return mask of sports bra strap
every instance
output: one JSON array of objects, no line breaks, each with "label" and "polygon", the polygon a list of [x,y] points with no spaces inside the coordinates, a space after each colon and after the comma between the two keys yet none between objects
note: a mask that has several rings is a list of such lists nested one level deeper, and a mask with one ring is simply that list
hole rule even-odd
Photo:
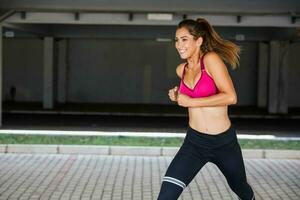
[{"label": "sports bra strap", "polygon": [[201,58],[200,60],[201,70],[205,70],[204,63],[204,59],[205,53],[204,53]]}]

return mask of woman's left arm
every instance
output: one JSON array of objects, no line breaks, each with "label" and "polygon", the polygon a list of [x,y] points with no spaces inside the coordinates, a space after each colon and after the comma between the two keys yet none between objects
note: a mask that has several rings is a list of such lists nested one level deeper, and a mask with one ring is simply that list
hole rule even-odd
[{"label": "woman's left arm", "polygon": [[191,98],[183,94],[178,94],[177,101],[180,106],[189,107],[205,107],[222,106],[236,104],[237,102],[237,96],[231,79],[226,66],[220,57],[216,53],[212,52],[205,55],[205,64],[206,68],[212,77],[218,89],[218,94],[207,97],[195,98]]}]

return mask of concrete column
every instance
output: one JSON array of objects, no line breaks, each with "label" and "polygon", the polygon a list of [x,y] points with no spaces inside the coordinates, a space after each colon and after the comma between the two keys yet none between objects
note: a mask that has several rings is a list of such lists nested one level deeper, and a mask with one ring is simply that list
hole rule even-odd
[{"label": "concrete column", "polygon": [[2,31],[2,23],[0,23],[0,128],[2,125],[2,92],[3,88],[2,84],[3,78],[2,72],[3,64],[3,45],[2,41],[3,36]]},{"label": "concrete column", "polygon": [[278,41],[271,41],[270,46],[270,54],[269,81],[269,90],[268,109],[269,113],[275,114],[276,112],[277,114],[278,102],[278,96],[279,76],[279,67],[280,59],[280,42]]},{"label": "concrete column", "polygon": [[65,103],[66,101],[66,97],[67,81],[66,76],[67,78],[67,41],[68,40],[64,39],[60,41],[59,40],[58,49],[58,75],[57,73],[58,79],[58,83],[57,87],[58,95],[58,102],[61,103]]},{"label": "concrete column", "polygon": [[289,93],[288,95],[289,83],[289,59],[290,61],[289,54],[289,49],[290,47],[289,42],[285,41],[283,42],[281,42],[281,54],[279,78],[279,96],[278,94],[279,100],[278,109],[278,113],[283,114],[287,114],[288,112],[288,101]]},{"label": "concrete column", "polygon": [[271,41],[270,46],[270,54],[269,77],[269,92],[268,109],[269,113],[278,114],[276,113],[283,114],[289,113],[288,112],[288,59],[288,55],[289,43],[280,41]]},{"label": "concrete column", "polygon": [[54,42],[53,37],[45,37],[44,40],[44,56],[43,61],[44,59],[43,66],[43,84],[43,108],[48,109],[52,109],[53,107],[54,100],[53,93],[53,87],[54,83],[53,83],[54,63]]}]

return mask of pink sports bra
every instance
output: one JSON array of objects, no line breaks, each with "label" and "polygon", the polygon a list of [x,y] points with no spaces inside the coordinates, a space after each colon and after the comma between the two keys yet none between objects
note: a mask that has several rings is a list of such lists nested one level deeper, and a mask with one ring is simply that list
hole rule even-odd
[{"label": "pink sports bra", "polygon": [[195,85],[193,89],[189,88],[184,82],[185,69],[186,69],[187,64],[185,65],[180,83],[179,92],[189,96],[193,98],[204,97],[210,96],[215,94],[218,93],[218,90],[213,79],[209,76],[205,69],[203,59],[204,59],[204,55],[203,55],[200,61],[201,69],[201,76]]}]

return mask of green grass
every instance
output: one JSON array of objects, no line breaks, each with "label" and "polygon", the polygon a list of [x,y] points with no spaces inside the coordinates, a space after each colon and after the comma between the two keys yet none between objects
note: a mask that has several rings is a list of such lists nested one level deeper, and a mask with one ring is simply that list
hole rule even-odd
[{"label": "green grass", "polygon": [[265,140],[257,140],[243,139],[239,139],[239,142],[242,148],[247,149],[285,149],[296,150],[300,150],[300,141],[283,141]]},{"label": "green grass", "polygon": [[0,144],[54,144],[77,145],[112,145],[135,146],[178,146],[182,143],[183,139],[181,138],[156,138],[138,137],[116,136],[52,136],[30,135],[10,135],[0,134]]},{"label": "green grass", "polygon": [[[138,137],[116,136],[60,136],[38,135],[18,135],[0,134],[0,144],[53,144],[76,145],[110,145],[133,146],[155,146],[176,147],[180,146],[183,142],[183,138],[156,138]],[[240,139],[239,142],[242,148],[247,149],[287,149],[300,150],[300,141],[285,141],[263,140],[258,140]]]}]

